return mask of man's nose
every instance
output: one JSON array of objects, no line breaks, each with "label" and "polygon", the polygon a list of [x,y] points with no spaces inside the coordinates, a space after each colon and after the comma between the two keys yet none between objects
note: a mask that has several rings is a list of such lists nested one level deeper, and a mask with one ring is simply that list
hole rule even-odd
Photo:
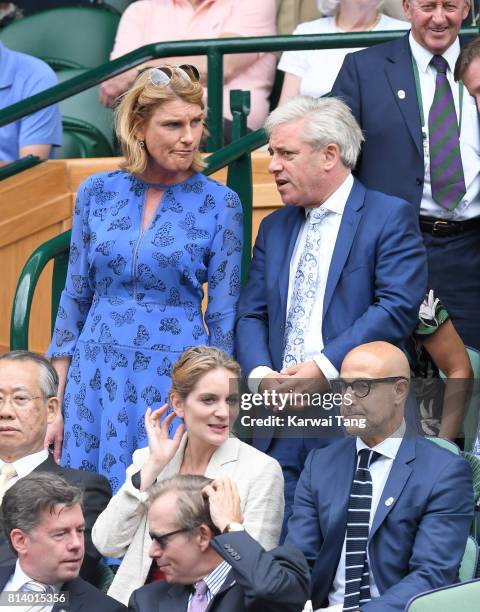
[{"label": "man's nose", "polygon": [[271,158],[268,166],[268,170],[270,174],[273,174],[280,171],[282,167],[280,162],[280,158],[276,155],[274,153]]}]

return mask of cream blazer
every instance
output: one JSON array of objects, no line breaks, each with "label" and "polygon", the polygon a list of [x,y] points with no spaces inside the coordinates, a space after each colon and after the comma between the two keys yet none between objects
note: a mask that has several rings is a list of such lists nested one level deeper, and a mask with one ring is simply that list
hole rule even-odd
[{"label": "cream blazer", "polygon": [[[127,605],[129,598],[134,589],[144,586],[152,561],[148,554],[151,542],[148,531],[147,516],[148,491],[141,492],[132,485],[131,477],[140,470],[149,452],[148,447],[134,451],[133,464],[128,467],[126,473],[126,482],[111,500],[106,508],[99,516],[93,528],[92,541],[103,556],[123,559],[107,594]],[[278,462],[262,452],[232,436],[213,453],[204,475],[210,478],[228,477],[235,482],[239,490],[246,529],[265,549],[269,550],[278,544],[284,514],[284,484],[282,471]],[[179,473],[187,440],[187,434],[183,435],[178,451],[158,476],[157,482]]]}]

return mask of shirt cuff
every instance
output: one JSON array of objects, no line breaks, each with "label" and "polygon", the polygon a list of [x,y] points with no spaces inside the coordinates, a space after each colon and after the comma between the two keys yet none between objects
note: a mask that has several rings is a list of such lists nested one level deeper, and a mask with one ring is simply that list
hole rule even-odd
[{"label": "shirt cuff", "polygon": [[255,394],[258,393],[259,386],[263,378],[269,374],[273,373],[274,371],[273,369],[267,366],[257,366],[249,374],[247,382],[250,392]]},{"label": "shirt cuff", "polygon": [[338,378],[339,374],[338,370],[337,370],[325,355],[321,353],[313,359],[322,372],[328,380]]}]

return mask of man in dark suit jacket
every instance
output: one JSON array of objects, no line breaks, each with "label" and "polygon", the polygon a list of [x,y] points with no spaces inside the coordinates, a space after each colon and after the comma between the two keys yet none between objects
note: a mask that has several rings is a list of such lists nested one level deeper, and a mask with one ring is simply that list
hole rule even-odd
[{"label": "man in dark suit jacket", "polygon": [[[429,286],[446,307],[464,343],[480,349],[480,321],[478,315],[480,307],[480,175],[480,123],[474,100],[460,83],[455,83],[453,75],[456,60],[460,52],[458,33],[470,7],[470,0],[456,0],[437,2],[423,2],[419,0],[403,0],[404,9],[411,22],[411,32],[402,38],[347,55],[332,89],[332,95],[339,97],[350,107],[366,136],[355,174],[367,187],[397,196],[411,203],[420,219],[428,260]],[[449,135],[438,146],[447,154],[456,142],[459,147],[465,192],[450,206],[437,195],[432,195],[430,136],[429,124],[437,137],[447,127],[430,120],[430,111],[434,108],[434,92],[441,89],[440,72],[434,67],[436,58],[444,63],[446,81],[449,86],[456,113],[456,136]],[[455,176],[446,159],[441,177]],[[436,154],[435,164],[441,163]],[[432,152],[437,145],[434,138]]]},{"label": "man in dark suit jacket", "polygon": [[[429,440],[411,435],[405,428],[403,417],[409,382],[409,365],[405,356],[398,348],[384,342],[374,342],[356,348],[345,357],[337,385],[345,399],[341,411],[348,431],[353,435],[309,454],[296,491],[293,514],[288,525],[287,543],[300,549],[305,555],[312,569],[312,599],[314,608],[361,610],[365,612],[403,612],[408,601],[421,592],[451,584],[456,581],[473,514],[473,494],[471,468],[464,459]],[[366,451],[372,454],[368,469],[359,470],[361,455]],[[364,572],[367,576],[363,589],[355,600]],[[363,560],[351,555],[363,554]]]},{"label": "man in dark suit jacket", "polygon": [[53,612],[78,612],[90,609],[105,612],[120,612],[127,609],[124,605],[109,597],[79,577],[84,551],[84,535],[85,525],[81,504],[83,493],[81,489],[68,483],[61,477],[43,472],[37,472],[20,479],[5,493],[2,506],[5,530],[8,535],[10,544],[18,556],[16,565],[0,568],[0,587],[2,591],[2,605],[7,605],[9,597],[17,597],[26,604],[42,600],[31,599],[41,596],[45,606],[52,605]]},{"label": "man in dark suit jacket", "polygon": [[[363,138],[357,123],[346,106],[338,100],[298,97],[273,111],[267,121],[272,159],[268,170],[274,175],[285,208],[276,211],[262,221],[256,241],[247,283],[239,300],[236,330],[237,357],[253,392],[271,390],[300,393],[328,390],[327,379],[335,378],[345,355],[355,346],[372,340],[383,339],[401,345],[414,328],[420,303],[426,290],[426,266],[424,250],[415,213],[408,202],[369,190],[351,176]],[[302,247],[307,241],[311,215],[323,209],[327,211],[319,229],[320,242],[307,257],[315,257],[318,277],[313,286],[314,302],[310,316],[299,326],[298,335],[291,344],[303,343],[304,350],[292,361],[286,348],[287,330],[293,312],[304,307],[304,299],[296,299],[297,278],[305,275],[300,266]],[[283,437],[265,429],[255,439],[255,446],[277,459],[284,469],[286,506],[285,517],[289,516],[295,486],[309,450],[323,443],[315,438]]]},{"label": "man in dark suit jacket", "polygon": [[[58,386],[58,377],[55,370],[48,361],[39,355],[24,351],[14,351],[0,356],[0,464],[11,464],[16,469],[10,484],[32,472],[46,471],[61,476],[84,491],[84,513],[86,525],[86,553],[81,573],[83,579],[94,582],[100,555],[91,541],[91,530],[97,517],[105,508],[111,496],[111,489],[107,480],[102,476],[85,471],[66,468],[57,465],[48,451],[43,448],[47,425],[54,419],[60,406],[56,397]],[[15,562],[15,557],[7,539],[0,530],[0,566],[9,566]]]},{"label": "man in dark suit jacket", "polygon": [[170,612],[184,612],[195,604],[195,610],[204,610],[208,608],[209,612],[300,612],[308,598],[310,582],[309,571],[302,553],[289,547],[279,547],[267,552],[244,530],[238,488],[229,478],[212,480],[201,476],[178,475],[157,485],[150,493],[149,528],[152,543],[150,554],[165,575],[165,581],[158,581],[134,591],[129,601],[129,610],[136,612],[150,612],[166,610]]}]

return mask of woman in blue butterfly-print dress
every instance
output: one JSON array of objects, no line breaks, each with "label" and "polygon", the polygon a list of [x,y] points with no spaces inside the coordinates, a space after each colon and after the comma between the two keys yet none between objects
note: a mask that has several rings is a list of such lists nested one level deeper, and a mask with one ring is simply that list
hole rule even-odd
[{"label": "woman in blue butterfly-print dress", "polygon": [[[199,173],[203,165],[198,151],[204,128],[203,91],[193,67],[165,67],[145,69],[117,106],[116,127],[126,160],[121,171],[93,175],[79,187],[74,215],[69,266],[49,353],[60,375],[64,415],[47,431],[47,440],[53,444],[58,460],[63,437],[62,463],[71,467],[101,472],[109,479],[114,491],[122,484],[134,450],[147,444],[144,416],[147,406],[158,407],[167,401],[171,367],[187,347],[199,344],[212,344],[233,353],[233,327],[240,286],[240,270],[243,241],[242,206],[235,192]],[[208,304],[204,320],[201,309],[204,283],[208,283]]]}]

